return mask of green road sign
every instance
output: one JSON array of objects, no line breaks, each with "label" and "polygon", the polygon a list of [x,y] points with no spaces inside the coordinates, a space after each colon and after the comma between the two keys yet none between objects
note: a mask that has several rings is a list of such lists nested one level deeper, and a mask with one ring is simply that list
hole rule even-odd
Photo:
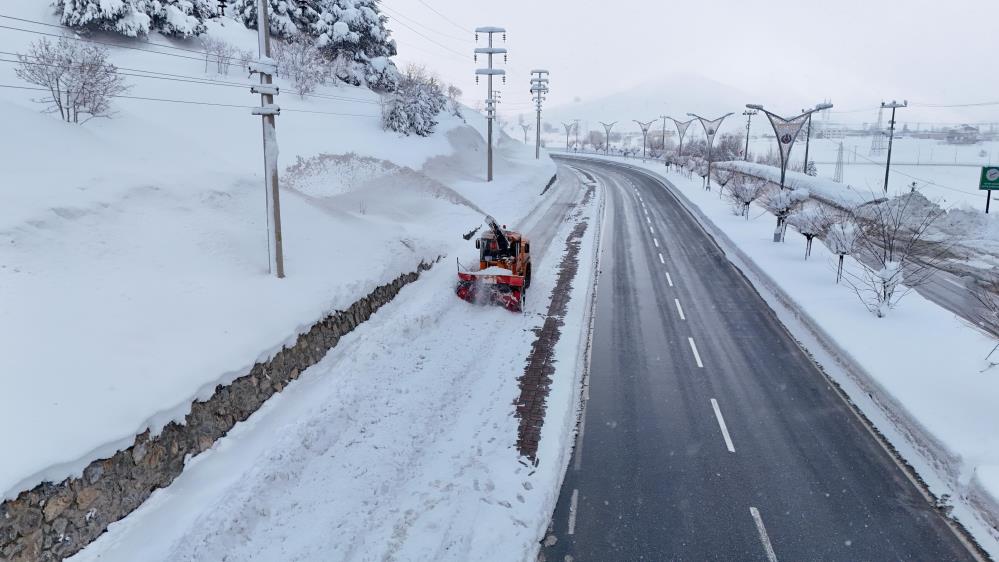
[{"label": "green road sign", "polygon": [[982,167],[979,190],[999,190],[999,166],[987,166]]}]

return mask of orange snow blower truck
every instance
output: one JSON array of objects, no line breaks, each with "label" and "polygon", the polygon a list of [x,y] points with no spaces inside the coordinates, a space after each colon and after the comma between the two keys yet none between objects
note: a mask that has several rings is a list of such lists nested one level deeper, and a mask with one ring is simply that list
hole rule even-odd
[{"label": "orange snow blower truck", "polygon": [[525,294],[531,283],[531,264],[530,241],[518,232],[502,229],[492,217],[485,217],[490,230],[484,232],[476,241],[476,247],[479,251],[479,269],[475,271],[462,269],[459,263],[458,280],[456,294],[464,300],[474,303],[488,303],[500,305],[511,311],[519,312],[523,310]]}]

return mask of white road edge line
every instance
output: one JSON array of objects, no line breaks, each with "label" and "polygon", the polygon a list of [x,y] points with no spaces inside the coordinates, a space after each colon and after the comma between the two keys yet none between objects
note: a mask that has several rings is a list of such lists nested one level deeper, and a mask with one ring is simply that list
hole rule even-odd
[{"label": "white road edge line", "polygon": [[681,320],[685,320],[685,316],[679,300],[675,298],[675,304]]},{"label": "white road edge line", "polygon": [[717,400],[713,398],[710,399],[714,413],[722,432],[725,443],[729,452],[734,453],[735,449],[719,406]]},{"label": "white road edge line", "polygon": [[656,247],[659,248],[660,246],[659,242],[658,242],[657,238],[654,238],[654,242]]},{"label": "white road edge line", "polygon": [[696,363],[699,368],[703,368],[703,364],[697,348],[693,338],[688,336],[689,343],[694,355]]},{"label": "white road edge line", "polygon": [[578,472],[581,468],[583,443],[584,443],[586,414],[587,404],[584,402],[581,415],[576,445],[574,463],[574,470]]},{"label": "white road edge line", "polygon": [[674,287],[673,282],[669,273],[668,271],[666,274],[666,276],[667,280],[670,287]]},{"label": "white road edge line", "polygon": [[750,507],[751,514],[754,520],[769,562],[777,562],[777,557],[770,541],[759,511],[756,507]]},{"label": "white road edge line", "polygon": [[664,259],[661,253],[658,253],[658,256],[662,264],[664,265],[665,263]]},{"label": "white road edge line", "polygon": [[568,529],[568,535],[574,535],[575,530],[578,502],[578,489],[574,489],[572,493],[569,510]]}]

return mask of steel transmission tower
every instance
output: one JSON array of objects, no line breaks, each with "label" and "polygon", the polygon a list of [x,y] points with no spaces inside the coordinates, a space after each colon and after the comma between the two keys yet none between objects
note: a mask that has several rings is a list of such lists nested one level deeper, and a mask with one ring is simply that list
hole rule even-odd
[{"label": "steel transmission tower", "polygon": [[549,81],[549,71],[536,69],[531,71],[532,76],[530,93],[532,93],[536,111],[536,159],[540,159],[540,143],[542,102],[547,98],[545,96],[549,91],[548,85]]},{"label": "steel transmission tower", "polygon": [[884,105],[878,110],[878,116],[876,124],[872,131],[873,135],[869,155],[878,155],[886,150],[884,134],[882,129]]},{"label": "steel transmission tower", "polygon": [[844,163],[844,148],[841,140],[838,147],[837,158],[833,180],[838,183],[842,183],[843,179]]},{"label": "steel transmission tower", "polygon": [[476,28],[475,33],[476,43],[480,33],[488,35],[487,47],[478,47],[474,50],[476,62],[479,54],[485,54],[488,58],[488,67],[476,69],[476,82],[478,83],[480,74],[487,76],[487,93],[486,106],[487,128],[487,181],[493,181],[493,122],[495,118],[495,105],[493,83],[493,76],[501,76],[505,84],[505,70],[493,68],[493,55],[503,54],[505,63],[507,58],[507,49],[499,47],[494,47],[494,34],[502,34],[504,43],[506,39],[506,30],[499,27],[488,26]]}]

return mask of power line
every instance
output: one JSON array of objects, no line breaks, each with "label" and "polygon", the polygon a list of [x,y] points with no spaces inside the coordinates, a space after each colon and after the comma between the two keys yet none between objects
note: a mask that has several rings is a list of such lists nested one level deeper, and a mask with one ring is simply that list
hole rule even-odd
[{"label": "power line", "polygon": [[[24,32],[39,35],[57,38],[63,38],[71,40],[89,43],[93,43],[111,47],[137,51],[198,61],[204,61],[204,56],[200,57],[195,57],[140,48],[121,45],[113,43],[81,38],[62,34],[47,33],[39,31],[0,25],[0,29],[5,29]],[[199,52],[185,49],[180,49],[192,52]],[[163,45],[153,44],[159,47]]]},{"label": "power line", "polygon": [[417,0],[422,4],[430,10],[455,27],[460,30],[467,33],[471,30],[471,27],[462,25],[456,22],[434,8],[424,0]]},{"label": "power line", "polygon": [[466,56],[426,35],[402,21],[397,19],[396,22],[439,47],[459,57],[463,60],[467,60]]},{"label": "power line", "polygon": [[[116,98],[143,101],[205,106],[247,109],[257,109],[259,106],[249,106],[190,100],[185,100],[124,95],[112,95],[111,98]],[[282,112],[317,114],[347,117],[381,117],[378,115],[345,113],[291,108],[281,108]],[[50,92],[47,88],[34,87],[0,84],[0,88],[34,91]]]},{"label": "power line", "polygon": [[468,37],[461,38],[445,33],[439,31],[419,22],[414,19],[384,5],[383,4],[382,9],[386,10],[397,18],[401,18],[410,22],[442,37],[443,37],[464,43],[470,43],[475,41]]},{"label": "power line", "polygon": [[[223,87],[250,88],[254,84],[221,81],[212,79],[164,73],[142,69],[136,69],[121,67],[115,67],[119,70],[132,71],[128,72],[120,72],[120,75],[140,78],[157,79],[185,83],[190,83]],[[375,105],[381,105],[379,101],[326,94],[305,93],[295,90],[286,90],[291,93],[306,97]],[[0,59],[0,63],[26,64],[41,66],[69,68],[69,66],[48,63]],[[17,54],[0,51],[0,54],[17,55]],[[130,72],[141,72],[146,74],[135,74]]]}]

